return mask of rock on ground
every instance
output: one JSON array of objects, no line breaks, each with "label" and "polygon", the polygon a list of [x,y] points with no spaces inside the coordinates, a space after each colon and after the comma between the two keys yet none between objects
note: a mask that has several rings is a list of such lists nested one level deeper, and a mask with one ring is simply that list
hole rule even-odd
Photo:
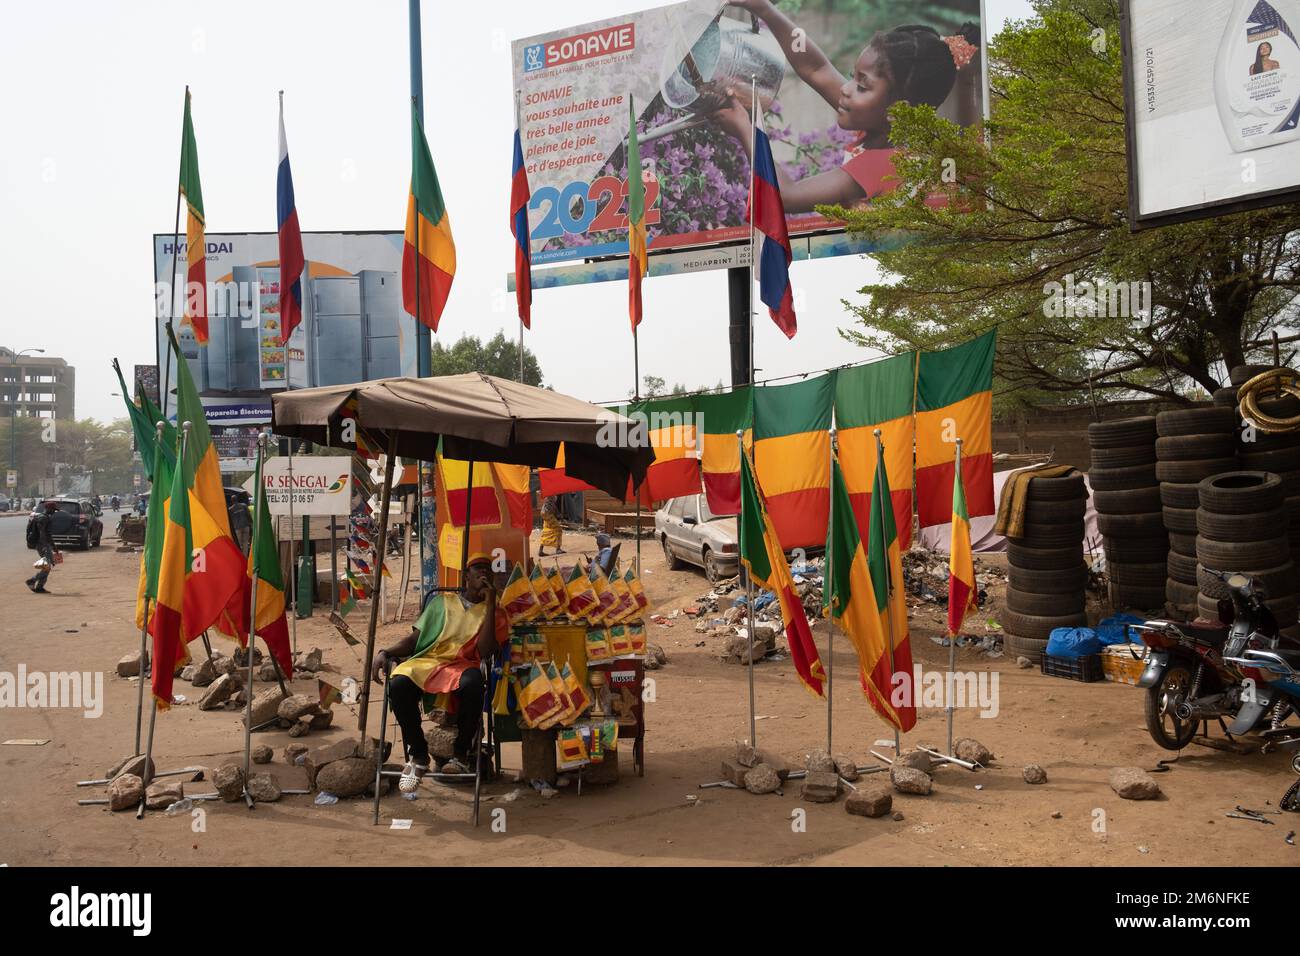
[{"label": "rock on ground", "polygon": [[852,758],[844,754],[838,754],[833,756],[833,761],[836,771],[841,777],[850,782],[854,782],[858,780],[860,776],[856,763]]},{"label": "rock on ground", "polygon": [[917,770],[927,774],[933,769],[934,762],[930,755],[921,750],[915,750],[904,753],[896,757],[892,766],[896,768],[908,768]]},{"label": "rock on ground", "polygon": [[330,763],[357,755],[357,743],[355,739],[345,739],[325,746],[312,749],[305,748],[306,754],[303,764],[307,772],[308,786],[312,788],[316,788],[316,777],[319,771]]},{"label": "rock on ground", "polygon": [[1022,656],[1018,656],[1016,662],[1018,667],[1023,669],[1033,668],[1033,663],[1029,658]]},{"label": "rock on ground", "polygon": [[180,780],[155,782],[149,785],[145,792],[146,808],[150,810],[164,810],[172,804],[184,798],[183,784]]},{"label": "rock on ground", "polygon": [[1034,785],[1045,784],[1048,780],[1047,774],[1044,768],[1036,764],[1027,765],[1023,770],[1023,778],[1025,783]]},{"label": "rock on ground", "polygon": [[108,789],[109,808],[113,811],[119,811],[137,808],[144,793],[144,786],[142,778],[134,774],[124,773],[114,778],[110,783]]},{"label": "rock on ground", "polygon": [[972,738],[961,738],[954,744],[954,756],[965,761],[977,763],[986,767],[994,758],[994,754],[985,746]]},{"label": "rock on ground", "polygon": [[431,757],[448,760],[454,756],[454,744],[456,733],[454,729],[439,726],[435,726],[426,731],[425,736]]},{"label": "rock on ground", "polygon": [[201,711],[215,710],[220,707],[240,689],[241,685],[229,674],[221,674],[208,687],[198,705]]},{"label": "rock on ground", "polygon": [[260,772],[251,775],[248,782],[248,789],[250,794],[256,802],[268,803],[277,801],[281,795],[281,789],[275,776],[268,772]]},{"label": "rock on ground", "polygon": [[290,744],[285,747],[283,753],[284,761],[291,766],[296,764],[298,757],[307,753],[310,748],[304,744]]},{"label": "rock on ground", "polygon": [[[146,776],[152,778],[156,770],[154,763],[142,754],[135,754],[122,760],[106,773],[105,777],[111,780],[121,774],[128,773],[144,778]],[[145,772],[146,760],[148,764],[148,773]]]},{"label": "rock on ground", "polygon": [[807,755],[806,764],[806,768],[810,773],[815,772],[834,772],[835,768],[834,762],[831,756],[824,750],[815,750]]},{"label": "rock on ground", "polygon": [[209,685],[219,676],[213,658],[205,658],[196,665],[190,680],[195,687],[204,687]]},{"label": "rock on ground", "polygon": [[846,810],[849,814],[875,818],[884,816],[889,814],[892,808],[892,794],[885,787],[875,787],[868,789],[861,789],[850,794],[846,802]]},{"label": "rock on ground", "polygon": [[279,717],[286,720],[293,721],[304,715],[313,715],[319,711],[319,701],[316,696],[305,694],[294,694],[280,703],[277,713]]},{"label": "rock on ground", "polygon": [[139,676],[141,672],[141,655],[138,650],[122,656],[116,666],[116,671],[118,676],[125,677]]},{"label": "rock on ground", "polygon": [[257,727],[277,717],[280,704],[287,699],[285,693],[277,686],[262,690],[254,697],[252,705],[252,726]]},{"label": "rock on ground", "polygon": [[322,652],[320,648],[315,647],[305,655],[301,659],[296,665],[296,669],[312,672],[319,670],[322,662]]},{"label": "rock on ground", "polygon": [[929,795],[932,791],[933,784],[930,775],[914,768],[893,766],[890,773],[891,784],[901,793],[920,795]]},{"label": "rock on ground", "polygon": [[801,794],[803,799],[815,802],[831,802],[838,797],[840,789],[839,775],[832,771],[809,771],[804,779]]},{"label": "rock on ground", "polygon": [[1134,767],[1117,767],[1111,771],[1109,779],[1110,786],[1121,798],[1133,800],[1155,799],[1161,796],[1162,791],[1154,778],[1144,770]]},{"label": "rock on ground", "polygon": [[217,769],[213,776],[213,783],[221,799],[226,802],[234,802],[240,799],[243,793],[245,780],[242,766],[234,763],[226,763]]},{"label": "rock on ground", "polygon": [[309,729],[314,731],[328,729],[332,724],[335,711],[331,708],[310,716],[309,725]]},{"label": "rock on ground", "polygon": [[765,764],[761,763],[744,773],[744,786],[750,792],[756,794],[763,794],[772,793],[780,788],[781,781],[775,769]]},{"label": "rock on ground", "polygon": [[252,762],[256,764],[267,764],[273,759],[273,750],[269,745],[261,744],[252,748],[251,754]]},{"label": "rock on ground", "polygon": [[348,757],[327,764],[317,772],[315,782],[318,790],[329,792],[341,797],[348,797],[360,795],[374,782],[375,764],[371,761],[358,757]]}]

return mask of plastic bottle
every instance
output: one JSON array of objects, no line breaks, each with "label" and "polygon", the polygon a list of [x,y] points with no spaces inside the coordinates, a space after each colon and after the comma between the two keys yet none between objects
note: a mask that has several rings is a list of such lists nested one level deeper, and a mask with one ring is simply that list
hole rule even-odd
[{"label": "plastic bottle", "polygon": [[1235,0],[1219,49],[1215,69],[1217,108],[1228,139],[1235,152],[1243,152],[1282,144],[1300,138],[1300,19],[1300,0]]},{"label": "plastic bottle", "polygon": [[188,797],[171,803],[164,811],[165,815],[174,816],[190,812],[194,805],[194,801]]}]

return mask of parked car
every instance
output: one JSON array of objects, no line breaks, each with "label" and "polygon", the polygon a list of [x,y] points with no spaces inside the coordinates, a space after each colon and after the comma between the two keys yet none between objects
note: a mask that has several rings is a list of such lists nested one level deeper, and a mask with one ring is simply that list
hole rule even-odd
[{"label": "parked car", "polygon": [[708,579],[715,582],[737,574],[739,569],[738,525],[736,516],[716,516],[709,510],[705,496],[700,494],[671,499],[655,514],[655,535],[661,543],[668,569],[679,570],[687,563],[703,568]]},{"label": "parked car", "polygon": [[38,501],[29,518],[29,528],[39,513],[44,500],[55,500],[59,507],[52,517],[50,532],[55,547],[69,546],[82,550],[100,546],[103,530],[101,515],[90,500],[71,497],[58,497]]}]

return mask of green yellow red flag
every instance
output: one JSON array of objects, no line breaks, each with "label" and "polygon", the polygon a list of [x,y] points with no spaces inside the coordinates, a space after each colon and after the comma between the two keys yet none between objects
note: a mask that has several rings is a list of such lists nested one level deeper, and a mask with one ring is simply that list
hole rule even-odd
[{"label": "green yellow red flag", "polygon": [[637,130],[637,119],[633,98],[629,94],[629,126],[627,155],[629,255],[628,262],[629,288],[629,314],[632,329],[634,333],[642,320],[642,280],[648,271],[647,238],[645,216],[645,189],[642,173]]},{"label": "green yellow red flag", "polygon": [[405,310],[436,333],[456,271],[456,250],[442,193],[417,107],[413,101],[411,118],[412,168],[405,232],[402,269],[403,302]]},{"label": "green yellow red flag", "polygon": [[948,619],[949,632],[954,638],[958,636],[967,611],[978,609],[978,592],[975,579],[970,530],[970,520],[965,497],[963,475],[954,469],[953,496],[950,550],[950,569]]},{"label": "green yellow red flag", "polygon": [[185,292],[184,321],[190,325],[197,341],[205,345],[209,338],[206,304],[206,257],[205,218],[191,108],[191,96],[187,86],[185,97],[182,146],[180,168],[179,191],[185,202],[187,213],[186,237],[187,285]]},{"label": "green yellow red flag", "polygon": [[[876,474],[872,491],[873,510],[870,523],[867,556],[874,608],[893,653],[881,657],[867,673],[873,688],[889,694],[888,711],[879,711],[903,732],[915,726],[914,693],[907,610],[903,580],[900,544],[896,528],[884,449],[878,446]],[[895,714],[891,720],[887,712]]]},{"label": "green yellow red flag", "polygon": [[[253,632],[262,638],[274,656],[286,678],[292,678],[292,658],[291,643],[286,614],[285,585],[275,533],[267,504],[262,476],[262,464],[259,460],[256,472],[257,499],[254,508],[257,518],[247,561],[245,591],[251,591],[253,581],[256,577],[256,606]],[[246,593],[241,599],[241,607],[246,610],[253,596]],[[243,634],[247,635],[247,628],[242,628]]]}]

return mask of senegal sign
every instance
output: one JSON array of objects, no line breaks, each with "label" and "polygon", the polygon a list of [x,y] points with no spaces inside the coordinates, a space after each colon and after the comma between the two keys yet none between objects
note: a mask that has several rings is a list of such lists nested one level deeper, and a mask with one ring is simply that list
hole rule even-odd
[{"label": "senegal sign", "polygon": [[[351,458],[341,456],[320,457],[296,456],[291,459],[285,455],[265,460],[263,467],[263,476],[268,506],[272,515],[289,515],[291,496],[293,515],[346,515],[350,513],[352,490]],[[247,491],[253,492],[253,477],[244,484]]]}]

